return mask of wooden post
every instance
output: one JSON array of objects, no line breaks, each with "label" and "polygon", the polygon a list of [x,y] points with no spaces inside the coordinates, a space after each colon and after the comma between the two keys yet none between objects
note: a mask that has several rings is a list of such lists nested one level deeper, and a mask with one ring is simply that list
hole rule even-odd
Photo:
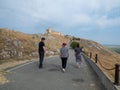
[{"label": "wooden post", "polygon": [[115,64],[115,82],[114,83],[115,85],[119,85],[119,67],[120,65],[119,64]]},{"label": "wooden post", "polygon": [[90,60],[92,57],[92,52],[90,52]]},{"label": "wooden post", "polygon": [[98,54],[96,54],[95,57],[95,63],[97,63],[98,59]]}]

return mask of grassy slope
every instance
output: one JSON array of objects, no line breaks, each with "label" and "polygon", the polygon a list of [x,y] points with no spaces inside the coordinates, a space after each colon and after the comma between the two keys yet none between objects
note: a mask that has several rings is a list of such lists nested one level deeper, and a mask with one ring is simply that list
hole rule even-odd
[{"label": "grassy slope", "polygon": [[[92,59],[94,63],[95,55],[96,54],[98,54],[98,58],[99,60],[105,68],[111,69],[111,68],[115,67],[116,62],[117,63],[120,64],[120,55],[118,53],[114,52],[113,52],[107,48],[101,45],[100,44],[90,40],[81,39],[79,43],[80,43],[80,45],[84,47],[83,50],[87,52],[88,52],[89,56],[91,51],[92,53]],[[115,70],[107,70],[102,67],[98,62],[97,64],[100,68],[108,77],[110,79],[113,81],[114,79],[114,74]]]},{"label": "grassy slope", "polygon": [[[18,32],[11,30],[4,29],[0,29],[0,51],[2,52],[3,49],[4,51],[6,47],[8,51],[8,48],[10,50],[22,51],[22,52],[23,52],[24,57],[29,56],[31,53],[32,52],[37,50],[37,47],[36,47],[32,44],[39,41],[35,39],[34,40],[33,35],[29,35],[19,32]],[[19,46],[15,46],[14,41],[20,42],[20,46],[18,45]],[[21,48],[25,49],[23,51],[21,50],[23,49]],[[8,43],[9,41],[9,45]]]},{"label": "grassy slope", "polygon": [[[27,56],[31,53],[35,51],[38,52],[38,47],[33,45],[34,42],[35,44],[36,42],[37,46],[40,40],[40,36],[39,36],[36,34],[33,35],[35,36],[26,34],[23,33],[10,30],[8,30],[4,28],[5,29],[0,29],[0,53],[2,52],[2,48],[3,50],[5,46],[9,49],[13,50],[12,49],[20,50],[21,48],[19,46],[17,47],[14,46],[12,42],[15,41],[19,41],[21,42],[21,46],[25,48],[22,48],[25,50],[23,51],[26,56]],[[61,46],[63,42],[67,42],[68,39],[63,36],[54,35],[50,35],[44,34],[46,35],[41,35],[44,36],[46,38],[45,42],[47,50],[57,51],[56,50],[57,48],[58,50]],[[19,61],[14,58],[11,60],[3,60],[5,61],[2,61],[6,63],[1,63],[0,66],[0,84],[3,84],[8,82],[8,81],[4,76],[5,73],[2,68],[3,68],[4,65],[4,69],[10,67],[12,67],[18,64],[26,62],[26,60],[22,61],[24,60]],[[7,45],[6,44],[7,41],[10,41],[11,44]]]},{"label": "grassy slope", "polygon": [[[5,46],[6,47],[11,50],[15,49],[17,51],[22,51],[24,56],[26,57],[30,57],[31,53],[36,52],[37,54],[38,50],[38,44],[40,40],[40,37],[42,36],[37,36],[37,34],[32,35],[26,34],[19,32],[18,32],[11,30],[4,29],[0,29],[0,51],[1,53],[4,48],[5,50]],[[55,51],[61,47],[62,43],[63,42],[67,42],[67,38],[63,37],[65,36],[52,35],[44,34],[45,35],[41,35],[44,36],[46,38],[45,42],[47,50]],[[21,43],[19,47],[19,45],[16,47],[13,43],[15,41],[16,41]],[[7,44],[8,40],[10,42],[8,46]]]},{"label": "grassy slope", "polygon": [[[114,52],[113,52],[99,44],[93,41],[89,40],[81,39],[80,42],[81,46],[83,46],[85,51],[89,53],[90,53],[91,50],[92,52],[92,59],[94,59],[95,54],[98,54],[99,61],[103,64],[102,65],[108,68],[113,68],[117,62],[118,63],[120,64],[120,55]],[[0,51],[4,47],[6,42],[5,41],[9,39],[13,41],[15,40],[23,42],[22,43],[23,48],[24,46],[24,53],[31,53],[33,51],[37,51],[37,48],[33,46],[33,43],[38,43],[40,39],[39,37],[35,38],[33,38],[33,35],[29,35],[18,32],[8,30],[4,29],[0,29]],[[49,35],[45,34],[46,39],[45,43],[46,43],[47,50],[51,50],[55,51],[55,50],[60,48],[62,43],[65,42],[67,42],[67,38],[63,37],[65,36]],[[101,69],[110,79],[114,80],[114,70],[110,71],[104,69],[99,65],[101,64],[97,64]],[[14,48],[11,44],[11,46],[9,48],[13,47]]]}]

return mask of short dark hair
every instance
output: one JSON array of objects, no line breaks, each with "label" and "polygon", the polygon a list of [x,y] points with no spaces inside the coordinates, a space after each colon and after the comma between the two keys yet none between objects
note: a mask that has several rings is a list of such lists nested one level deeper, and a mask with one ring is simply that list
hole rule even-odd
[{"label": "short dark hair", "polygon": [[45,40],[44,36],[43,38],[42,36],[41,40]]},{"label": "short dark hair", "polygon": [[80,47],[79,43],[78,42],[76,47]]},{"label": "short dark hair", "polygon": [[61,44],[65,46],[66,46],[66,43]]}]

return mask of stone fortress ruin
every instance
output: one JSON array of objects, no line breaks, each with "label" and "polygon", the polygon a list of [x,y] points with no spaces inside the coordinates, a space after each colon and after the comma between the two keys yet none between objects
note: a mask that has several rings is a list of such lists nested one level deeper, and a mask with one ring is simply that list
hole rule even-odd
[{"label": "stone fortress ruin", "polygon": [[49,27],[46,31],[48,35],[49,34],[52,34],[62,36],[62,33],[60,32],[53,31],[53,29]]}]

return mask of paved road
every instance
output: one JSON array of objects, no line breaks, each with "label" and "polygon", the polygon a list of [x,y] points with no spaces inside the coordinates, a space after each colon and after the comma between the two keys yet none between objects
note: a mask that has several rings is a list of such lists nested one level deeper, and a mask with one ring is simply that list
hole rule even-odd
[{"label": "paved road", "polygon": [[7,74],[7,78],[11,81],[8,83],[0,86],[0,90],[106,90],[102,84],[101,83],[98,77],[88,64],[85,61],[83,57],[82,59],[82,63],[80,68],[79,70],[76,66],[75,60],[74,53],[71,49],[70,51],[70,56],[68,61],[67,68],[65,73],[62,72],[60,68],[61,68],[61,61],[58,56],[52,57],[48,57],[50,58],[45,59],[44,63],[44,67],[43,69],[39,69],[38,66],[38,61],[34,61],[34,62],[18,68],[10,70],[10,73]]}]

